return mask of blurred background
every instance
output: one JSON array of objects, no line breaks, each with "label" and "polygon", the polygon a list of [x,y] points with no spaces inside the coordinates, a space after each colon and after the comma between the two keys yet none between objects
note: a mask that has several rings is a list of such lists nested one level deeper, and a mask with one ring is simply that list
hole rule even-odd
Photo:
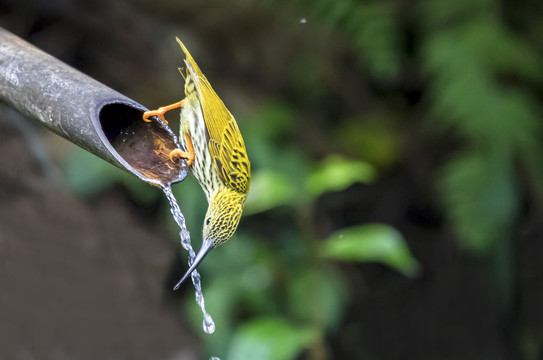
[{"label": "blurred background", "polygon": [[[0,359],[208,359],[357,359],[380,360],[411,359],[543,359],[543,145],[542,141],[543,57],[543,5],[538,0],[406,0],[400,1],[320,0],[238,0],[225,7],[222,1],[122,0],[0,0],[0,25],[47,52],[151,109],[181,100],[184,82],[177,70],[183,58],[174,36],[185,44],[237,120],[245,139],[253,169],[251,191],[245,213],[235,238],[209,255],[200,267],[206,304],[217,325],[211,336],[202,331],[202,317],[189,282],[177,292],[170,290],[188,265],[166,199],[161,191],[110,165],[4,107],[0,107]],[[188,222],[195,249],[200,247],[202,222],[208,203],[195,181],[190,177],[173,188]],[[176,111],[167,116],[177,133]]]}]

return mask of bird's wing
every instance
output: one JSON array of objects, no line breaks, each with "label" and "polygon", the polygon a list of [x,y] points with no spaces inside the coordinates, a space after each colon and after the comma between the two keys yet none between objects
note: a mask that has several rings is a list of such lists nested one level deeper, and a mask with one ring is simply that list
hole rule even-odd
[{"label": "bird's wing", "polygon": [[177,40],[186,55],[187,75],[193,78],[198,94],[206,127],[207,140],[211,156],[214,161],[215,168],[225,185],[232,189],[245,194],[249,192],[250,176],[250,164],[244,142],[242,136],[235,119],[215,92],[182,42],[178,38]]}]

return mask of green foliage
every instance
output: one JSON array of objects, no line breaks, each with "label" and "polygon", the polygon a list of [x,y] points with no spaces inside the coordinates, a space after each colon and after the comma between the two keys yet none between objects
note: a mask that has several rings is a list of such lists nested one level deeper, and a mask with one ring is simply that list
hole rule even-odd
[{"label": "green foliage", "polygon": [[[270,194],[265,194],[266,189],[261,187],[272,185],[270,189],[284,202],[292,198],[290,194],[295,193],[298,201],[305,196],[305,183],[310,161],[304,153],[294,144],[285,141],[294,126],[297,114],[295,110],[282,101],[276,101],[261,105],[249,114],[240,117],[240,122],[246,124],[243,128],[245,140],[252,166],[252,177],[249,204],[249,212],[257,212],[265,209],[265,202],[272,201]],[[279,186],[283,186],[287,178],[289,182],[287,189],[279,189]],[[278,184],[270,185],[277,180]]]},{"label": "green foliage", "polygon": [[483,153],[473,151],[459,156],[447,164],[443,172],[442,188],[443,194],[443,200],[452,218],[458,225],[457,230],[466,248],[480,255],[486,254],[496,240],[501,239],[503,235],[507,233],[514,219],[518,206],[518,196],[513,169],[507,167],[513,165],[505,159],[497,156],[492,158]]},{"label": "green foliage", "polygon": [[264,170],[253,172],[251,182],[251,190],[248,197],[244,213],[247,215],[261,212],[284,205],[288,205],[296,200],[296,194],[287,175],[278,171]]},{"label": "green foliage", "polygon": [[363,262],[379,262],[394,268],[407,276],[415,276],[418,272],[419,266],[416,260],[412,257],[406,244],[401,234],[395,229],[387,225],[381,224],[367,224],[344,229],[338,231],[332,235],[324,242],[321,250],[324,257],[333,259]]},{"label": "green foliage", "polygon": [[375,169],[367,163],[348,159],[338,155],[331,155],[318,164],[306,175],[305,188],[297,190],[293,184],[300,181],[296,174],[289,176],[287,172],[267,170],[254,171],[252,175],[251,190],[247,200],[245,214],[247,215],[261,212],[285,205],[294,205],[304,199],[317,197],[327,192],[344,190],[356,182],[369,183],[375,178]]},{"label": "green foliage", "polygon": [[340,140],[343,150],[352,156],[358,156],[365,161],[374,166],[380,169],[385,169],[390,167],[396,163],[401,155],[405,136],[397,128],[396,122],[399,121],[395,114],[385,110],[376,111],[355,117],[350,117],[338,127],[335,137]]},{"label": "green foliage", "polygon": [[[538,108],[535,101],[525,88],[507,82],[500,78],[506,76],[513,78],[542,78],[541,60],[537,53],[505,27],[497,12],[497,3],[487,0],[471,2],[425,1],[422,14],[428,33],[423,50],[424,68],[431,77],[430,90],[431,110],[429,119],[432,125],[444,130],[453,129],[466,141],[467,146],[443,168],[441,188],[446,209],[465,247],[480,254],[488,252],[500,235],[508,232],[519,205],[514,162],[519,159],[526,163],[533,160],[529,154],[542,154],[537,139],[540,129]],[[470,13],[464,18],[458,16]]]},{"label": "green foliage", "polygon": [[73,153],[64,168],[66,176],[65,177],[70,188],[78,195],[84,197],[90,197],[97,194],[105,188],[110,186],[122,178],[121,170],[116,168],[91,154],[81,149],[76,149]]},{"label": "green foliage", "polygon": [[89,198],[97,195],[106,189],[116,184],[121,184],[137,199],[144,203],[156,200],[161,195],[160,191],[143,182],[133,175],[123,171],[90,153],[79,148],[75,148],[70,155],[63,167],[67,184],[78,196]]},{"label": "green foliage", "polygon": [[394,13],[395,9],[392,3],[382,2],[375,2],[361,3],[355,0],[350,0],[353,2],[351,7],[346,7],[344,20],[347,31],[351,32],[359,52],[364,54],[368,61],[372,74],[385,81],[393,80],[396,77],[399,70],[401,57],[399,55],[401,50],[399,46],[397,37],[399,34],[397,21]]},{"label": "green foliage", "polygon": [[344,190],[355,182],[370,183],[375,177],[375,170],[368,164],[364,162],[350,160],[338,155],[330,155],[321,162],[309,175],[307,181],[307,186],[310,194],[317,196],[321,195],[327,192]]},{"label": "green foliage", "polygon": [[[307,12],[307,16],[315,31],[322,29],[342,34],[348,38],[353,49],[360,55],[360,67],[369,67],[371,75],[385,82],[392,81],[397,75],[399,71],[401,58],[399,54],[401,50],[398,37],[399,33],[398,24],[395,14],[396,10],[393,3],[389,2],[375,1],[363,2],[356,0],[338,0],[332,2],[328,0],[299,0],[294,3],[297,8]],[[285,5],[293,5],[290,1]]]},{"label": "green foliage", "polygon": [[288,285],[288,299],[289,309],[288,313],[294,318],[307,324],[311,324],[313,328],[328,331],[336,330],[341,322],[342,317],[345,310],[344,307],[348,297],[343,280],[339,274],[330,266],[321,266],[317,267],[307,267],[302,269],[292,276]]},{"label": "green foliage", "polygon": [[[464,249],[487,260],[492,274],[501,315],[513,313],[516,293],[515,270],[517,260],[511,250],[515,247],[515,225],[521,215],[521,205],[523,192],[520,188],[519,170],[532,179],[540,194],[542,185],[541,165],[543,161],[540,142],[541,126],[541,109],[529,86],[530,82],[541,82],[543,77],[541,52],[510,29],[502,14],[502,3],[492,0],[460,1],[428,0],[423,2],[420,17],[424,19],[425,37],[423,45],[423,68],[429,79],[428,99],[430,107],[428,125],[438,129],[455,132],[464,145],[442,167],[441,178],[438,185],[448,218]],[[525,355],[529,354],[533,349],[525,349]]]},{"label": "green foliage", "polygon": [[247,360],[259,359],[266,360],[286,360],[293,359],[303,350],[307,348],[318,339],[318,333],[310,327],[297,326],[284,319],[277,317],[270,318],[258,318],[250,321],[242,326],[233,339],[232,344],[227,356],[228,359]]},{"label": "green foliage", "polygon": [[[214,259],[199,266],[205,282],[206,274],[213,274],[212,279],[204,289],[208,311],[214,316],[217,327],[224,330],[205,339],[212,354],[228,354],[229,358],[278,356],[277,358],[292,359],[318,339],[337,329],[343,316],[348,293],[341,277],[334,269],[331,262],[310,249],[321,245],[302,227],[291,229],[278,225],[273,233],[248,232],[244,227],[244,222],[259,214],[273,218],[273,210],[279,208],[299,223],[307,222],[305,214],[313,208],[313,201],[327,192],[341,191],[358,182],[368,183],[376,178],[376,170],[367,163],[339,155],[333,155],[313,163],[296,148],[281,141],[293,123],[281,120],[273,125],[275,115],[293,119],[293,110],[281,103],[263,105],[250,115],[252,123],[244,131],[254,168],[251,187],[244,218],[235,238],[226,246],[217,249],[209,256]],[[367,261],[381,261],[412,275],[415,266],[406,259],[411,258],[400,235],[387,228],[388,234],[381,231],[348,235],[353,242],[359,240],[371,251],[375,251],[365,243],[384,241],[389,245],[381,248],[380,253]],[[198,330],[201,326],[201,315],[191,295],[186,300],[185,309],[190,310],[192,322]],[[276,333],[289,338],[290,343],[282,345],[285,352],[269,351],[277,345],[274,337]],[[284,242],[286,247],[283,251],[265,246],[267,242],[273,243]],[[253,320],[240,327],[238,316],[241,312]],[[183,192],[189,190],[178,184],[180,201],[183,207]],[[290,336],[291,331],[295,332],[300,336]],[[361,261],[360,257],[346,260]]]},{"label": "green foliage", "polygon": [[309,4],[314,10],[318,18],[322,19],[325,25],[346,33],[351,37],[356,48],[367,60],[373,74],[384,80],[389,80],[396,76],[399,66],[398,46],[396,37],[398,33],[392,4],[384,2],[362,2],[354,0],[342,0],[334,2],[319,0]]},{"label": "green foliage", "polygon": [[[204,274],[204,292],[207,310],[213,315],[216,326],[221,329],[210,337],[206,337],[207,347],[212,353],[225,353],[232,339],[232,334],[238,330],[238,313],[250,314],[254,316],[276,313],[277,309],[276,299],[274,297],[272,283],[272,274],[276,272],[279,261],[273,252],[263,244],[262,239],[249,238],[246,234],[240,231],[235,238],[226,245],[216,249],[209,255],[212,260],[203,262],[200,267],[200,272]],[[184,311],[190,314],[191,321],[195,329],[201,329],[202,317],[200,309],[195,305],[192,291],[188,291],[189,295],[185,300]],[[213,274],[213,276],[205,276],[205,274]],[[193,234],[193,240],[197,237]],[[197,243],[196,239],[193,243]]]},{"label": "green foliage", "polygon": [[[356,183],[371,184],[380,180],[377,172],[407,168],[408,177],[423,167],[429,179],[415,180],[438,190],[435,199],[464,249],[469,253],[493,259],[500,296],[511,298],[510,273],[512,257],[507,251],[522,202],[518,170],[543,184],[540,132],[541,107],[530,85],[543,81],[541,52],[507,24],[502,15],[503,4],[494,0],[423,0],[413,9],[391,1],[325,0],[268,1],[268,5],[298,13],[308,20],[303,29],[308,41],[292,52],[283,79],[285,95],[267,94],[269,98],[238,117],[253,168],[251,189],[241,226],[232,242],[215,250],[200,267],[208,311],[214,316],[218,331],[212,336],[204,336],[206,347],[212,354],[227,354],[226,359],[296,359],[308,348],[319,346],[330,334],[338,334],[351,296],[343,274],[337,271],[340,261],[381,263],[412,278],[422,269],[410,252],[402,234],[387,224],[371,223],[337,230],[324,241],[314,218],[319,198],[331,192],[340,193]],[[81,151],[66,167],[70,184],[81,195],[92,196],[115,184],[121,184],[138,197],[151,200],[155,195],[148,186]],[[199,245],[202,222],[207,206],[204,195],[195,181],[189,178],[173,188],[188,222],[195,248]],[[182,310],[189,313],[197,333],[201,333],[201,314],[190,291]],[[424,131],[454,140],[452,152],[447,141],[435,150],[422,141]],[[406,105],[405,86],[422,92],[422,102]],[[430,154],[420,161],[411,154],[408,144],[416,144]],[[360,76],[360,84],[346,86],[352,76]],[[407,36],[399,27],[415,24]],[[177,228],[171,220],[172,239],[176,239]],[[432,172],[437,166],[439,173],[434,184]],[[170,219],[166,202],[163,212]],[[353,57],[346,68],[342,62]],[[356,106],[364,96],[364,105]],[[422,117],[424,129],[418,129]],[[376,90],[365,85],[369,81]]]}]

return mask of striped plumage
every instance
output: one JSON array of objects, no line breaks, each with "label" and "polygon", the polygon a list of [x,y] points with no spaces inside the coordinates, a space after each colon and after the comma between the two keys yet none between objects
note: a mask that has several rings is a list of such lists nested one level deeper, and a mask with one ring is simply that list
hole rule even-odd
[{"label": "striped plumage", "polygon": [[234,233],[239,223],[250,185],[250,164],[244,142],[235,119],[215,92],[182,42],[177,39],[186,56],[185,85],[185,102],[182,108],[180,118],[180,137],[183,147],[188,148],[185,134],[189,136],[194,148],[195,159],[189,169],[201,186],[206,195],[209,205],[203,228],[203,238],[212,242],[214,247],[227,241]]},{"label": "striped plumage", "polygon": [[201,248],[186,273],[173,289],[177,289],[180,285],[194,270],[211,249],[229,240],[238,226],[250,187],[250,164],[244,142],[235,119],[215,92],[182,42],[177,39],[186,56],[185,62],[186,68],[185,73],[180,69],[181,74],[185,77],[185,98],[177,103],[162,107],[157,110],[146,111],[143,115],[143,120],[148,122],[155,116],[167,123],[164,114],[171,109],[182,107],[180,117],[180,140],[186,151],[176,149],[171,152],[170,157],[179,156],[186,158],[189,169],[201,186],[206,195],[209,204],[203,227],[203,239]]}]

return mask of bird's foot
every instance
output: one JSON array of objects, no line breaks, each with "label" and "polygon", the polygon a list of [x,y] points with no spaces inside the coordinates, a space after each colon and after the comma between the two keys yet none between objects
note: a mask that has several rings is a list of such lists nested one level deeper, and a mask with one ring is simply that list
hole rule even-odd
[{"label": "bird's foot", "polygon": [[157,110],[146,111],[143,115],[143,120],[147,122],[148,122],[152,121],[148,118],[152,116],[156,116],[160,119],[165,123],[168,124],[164,116],[166,112],[179,107],[183,106],[185,99],[182,100],[173,104],[162,107],[161,107]]},{"label": "bird's foot", "polygon": [[194,162],[195,158],[195,153],[192,141],[190,135],[187,133],[185,133],[185,137],[187,144],[188,151],[183,151],[179,149],[174,149],[170,154],[170,158],[173,163],[174,159],[173,161],[174,156],[178,156],[187,159],[187,166],[189,166]]},{"label": "bird's foot", "polygon": [[174,157],[178,157],[185,158],[187,161],[187,166],[189,166],[193,163],[194,159],[194,153],[186,152],[179,149],[174,149],[169,155],[172,162],[174,162]]}]

